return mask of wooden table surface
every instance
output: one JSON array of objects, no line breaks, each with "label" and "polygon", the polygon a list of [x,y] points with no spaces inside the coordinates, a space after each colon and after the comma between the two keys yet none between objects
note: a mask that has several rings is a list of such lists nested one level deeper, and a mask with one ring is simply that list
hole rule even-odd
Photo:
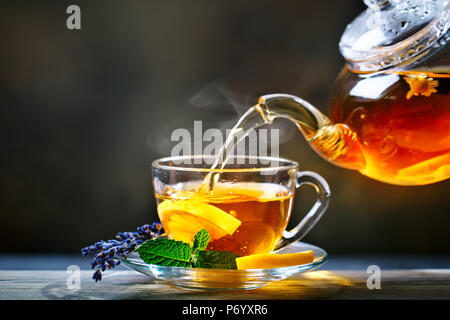
[{"label": "wooden table surface", "polygon": [[[297,275],[285,280],[272,283],[265,287],[254,290],[234,292],[206,292],[181,289],[123,267],[105,272],[102,282],[96,283],[91,279],[92,271],[87,269],[89,265],[89,260],[82,260],[76,256],[34,256],[0,255],[0,299],[196,299],[251,299],[411,299],[450,299],[450,257],[410,257],[406,256],[392,257],[375,256],[355,257],[339,257],[331,258],[329,263],[317,270]],[[366,268],[370,265],[378,265],[381,270],[381,288],[369,290],[367,284],[368,275]],[[67,285],[68,273],[66,269],[70,265],[78,265],[81,269],[80,289],[69,289]]]}]

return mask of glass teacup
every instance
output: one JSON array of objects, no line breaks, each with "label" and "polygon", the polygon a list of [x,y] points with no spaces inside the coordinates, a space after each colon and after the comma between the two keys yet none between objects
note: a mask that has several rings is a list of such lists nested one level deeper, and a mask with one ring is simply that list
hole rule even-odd
[{"label": "glass teacup", "polygon": [[[308,171],[298,171],[298,163],[280,158],[249,156],[237,156],[230,158],[225,169],[211,169],[212,156],[183,156],[155,160],[152,164],[153,182],[159,217],[168,237],[177,240],[192,243],[195,234],[204,227],[212,237],[207,249],[222,251],[231,251],[241,256],[259,253],[267,253],[281,248],[304,237],[320,218],[328,206],[330,193],[328,183],[316,173]],[[317,200],[311,209],[296,227],[289,231],[285,230],[290,219],[296,189],[303,185],[312,185],[317,192]],[[218,178],[212,189],[202,188],[212,173],[219,173]]]}]

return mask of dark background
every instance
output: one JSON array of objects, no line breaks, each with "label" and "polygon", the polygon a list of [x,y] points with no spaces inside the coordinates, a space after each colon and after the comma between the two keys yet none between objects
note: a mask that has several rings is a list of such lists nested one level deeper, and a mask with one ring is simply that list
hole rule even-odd
[{"label": "dark background", "polygon": [[[36,1],[3,2],[0,6],[0,77],[1,109],[0,122],[2,146],[0,174],[0,252],[78,252],[81,247],[101,239],[109,239],[118,231],[132,230],[157,218],[152,190],[150,164],[153,159],[171,154],[170,132],[179,127],[192,128],[194,120],[203,120],[205,127],[231,127],[234,120],[263,93],[284,92],[301,96],[326,112],[334,80],[344,62],[337,49],[339,39],[345,27],[364,7],[361,1],[260,1],[70,1]],[[277,125],[283,129],[281,156],[299,161],[303,169],[316,171],[327,179],[333,192],[331,204],[327,213],[305,240],[323,247],[331,253],[448,253],[450,224],[449,181],[421,187],[400,187],[373,181],[356,172],[337,168],[318,157],[289,122],[281,122]],[[79,4],[82,14],[82,30],[70,32],[66,27],[66,7],[71,4]],[[312,203],[312,190],[305,190],[297,197],[294,222]],[[207,101],[198,102],[199,93]]]}]

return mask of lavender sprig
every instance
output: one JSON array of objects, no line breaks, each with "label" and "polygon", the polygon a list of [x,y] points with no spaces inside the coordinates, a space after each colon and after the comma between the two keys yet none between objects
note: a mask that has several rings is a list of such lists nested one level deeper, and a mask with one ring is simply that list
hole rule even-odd
[{"label": "lavender sprig", "polygon": [[154,223],[150,224],[147,224],[137,228],[137,231],[131,232],[119,232],[114,239],[106,241],[101,240],[94,244],[81,249],[82,257],[93,256],[94,258],[91,264],[92,269],[96,269],[92,277],[96,282],[101,281],[103,272],[107,269],[111,269],[120,264],[120,258],[124,257],[136,248],[137,246],[146,241],[162,235],[164,231],[160,223]]}]

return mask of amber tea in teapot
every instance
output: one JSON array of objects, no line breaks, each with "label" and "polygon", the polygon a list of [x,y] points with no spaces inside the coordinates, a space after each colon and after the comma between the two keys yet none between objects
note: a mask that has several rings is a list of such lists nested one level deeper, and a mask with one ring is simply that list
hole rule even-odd
[{"label": "amber tea in teapot", "polygon": [[344,68],[337,83],[343,83],[352,89],[346,91],[337,89],[330,108],[330,120],[334,123],[346,123],[356,134],[365,159],[365,166],[359,170],[364,174],[375,179],[396,184],[413,185],[432,183],[446,179],[450,176],[450,73],[434,71],[402,71],[381,73],[375,77],[367,77]]}]

